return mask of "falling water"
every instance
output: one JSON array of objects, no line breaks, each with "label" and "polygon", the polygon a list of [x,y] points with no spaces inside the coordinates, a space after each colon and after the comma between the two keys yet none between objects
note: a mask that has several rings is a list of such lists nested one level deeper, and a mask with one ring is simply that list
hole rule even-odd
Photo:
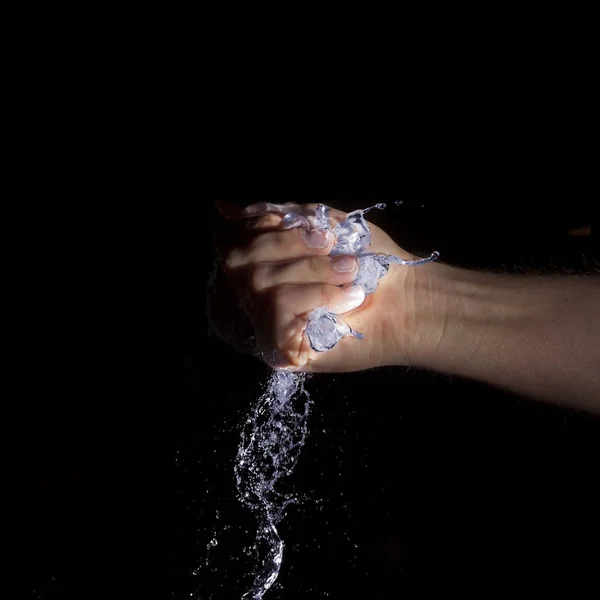
[{"label": "falling water", "polygon": [[[296,501],[293,496],[281,494],[274,488],[282,478],[291,474],[297,462],[307,434],[307,423],[312,402],[304,387],[307,375],[281,370],[273,370],[265,391],[252,408],[242,426],[242,437],[235,463],[235,474],[239,498],[254,514],[259,522],[255,547],[264,557],[252,584],[242,599],[261,600],[277,579],[283,561],[284,544],[277,529],[287,506]],[[434,260],[439,254],[435,252],[425,259],[408,260],[395,256],[368,253],[372,235],[364,215],[372,209],[384,210],[387,205],[380,203],[366,209],[354,211],[332,230],[337,240],[330,255],[355,254],[359,261],[359,273],[353,285],[361,285],[367,294],[376,291],[379,281],[388,271],[390,264],[417,265]],[[362,339],[362,335],[354,331],[337,315],[318,307],[309,315],[306,334],[313,349],[319,352],[330,350],[345,336],[353,336]],[[283,228],[308,227],[319,229],[330,229],[328,208],[319,204],[313,215],[288,212],[283,221]]]},{"label": "falling water", "polygon": [[257,547],[264,546],[266,554],[262,568],[255,577],[254,582],[243,598],[260,600],[277,579],[282,564],[284,544],[277,530],[277,525],[282,518],[286,507],[296,499],[292,496],[283,495],[275,490],[276,483],[283,477],[291,473],[296,464],[307,433],[307,422],[311,404],[308,394],[304,388],[305,375],[279,370],[273,370],[266,390],[255,405],[245,422],[235,465],[236,482],[240,500],[255,514],[258,522]]}]

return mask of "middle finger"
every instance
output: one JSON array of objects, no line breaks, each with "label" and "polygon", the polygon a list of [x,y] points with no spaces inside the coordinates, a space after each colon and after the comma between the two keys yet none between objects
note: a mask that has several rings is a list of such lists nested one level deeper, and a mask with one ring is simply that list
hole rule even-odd
[{"label": "middle finger", "polygon": [[231,247],[224,252],[225,265],[228,269],[233,270],[252,264],[267,262],[286,261],[311,255],[322,256],[329,254],[336,239],[331,231],[319,230],[304,231],[299,229],[291,229],[291,230],[267,232],[253,238],[243,245]]}]

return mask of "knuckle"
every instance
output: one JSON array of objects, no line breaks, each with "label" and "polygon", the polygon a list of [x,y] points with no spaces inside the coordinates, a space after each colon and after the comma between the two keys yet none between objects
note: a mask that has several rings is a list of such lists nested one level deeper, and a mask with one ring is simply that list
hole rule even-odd
[{"label": "knuckle", "polygon": [[249,278],[249,288],[252,293],[257,293],[262,291],[268,286],[268,282],[270,269],[268,265],[256,265],[251,271]]},{"label": "knuckle", "polygon": [[239,261],[239,252],[235,249],[229,249],[223,251],[222,255],[222,259],[223,265],[226,271],[231,271],[235,269],[238,265]]}]

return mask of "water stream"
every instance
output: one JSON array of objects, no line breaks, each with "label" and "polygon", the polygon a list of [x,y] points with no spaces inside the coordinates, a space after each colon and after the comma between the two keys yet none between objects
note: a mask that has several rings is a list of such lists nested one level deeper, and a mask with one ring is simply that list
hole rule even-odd
[{"label": "water stream", "polygon": [[[306,374],[275,369],[271,374],[265,391],[252,407],[242,427],[241,441],[235,463],[235,476],[240,501],[252,511],[258,523],[255,547],[262,558],[250,588],[243,594],[242,599],[261,600],[277,579],[281,569],[284,553],[284,544],[277,529],[287,506],[296,501],[295,497],[279,493],[276,488],[279,481],[293,472],[306,438],[311,402],[305,387]],[[367,294],[375,292],[379,281],[387,272],[391,264],[406,265],[419,265],[436,259],[439,253],[435,252],[428,257],[416,260],[407,260],[400,257],[369,253],[371,233],[364,215],[372,209],[385,210],[386,204],[378,204],[366,209],[354,211],[332,229],[337,240],[330,255],[353,254],[359,258],[359,273],[353,285],[361,285]],[[320,352],[330,350],[346,335],[362,339],[362,334],[351,329],[341,317],[322,308],[317,308],[309,316],[306,333],[313,350]],[[329,210],[325,205],[318,205],[313,215],[290,211],[283,218],[283,228],[300,227],[318,229],[330,229]]]}]

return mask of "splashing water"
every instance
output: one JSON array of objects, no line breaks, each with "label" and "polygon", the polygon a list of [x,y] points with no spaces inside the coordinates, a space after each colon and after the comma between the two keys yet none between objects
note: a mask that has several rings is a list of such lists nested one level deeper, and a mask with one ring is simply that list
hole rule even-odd
[{"label": "splashing water", "polygon": [[[386,204],[380,203],[366,209],[358,210],[348,214],[345,220],[337,225],[332,232],[336,235],[336,242],[330,255],[353,254],[357,256],[359,261],[359,272],[353,285],[361,286],[368,295],[377,289],[380,279],[388,272],[390,264],[396,264],[406,266],[414,266],[429,262],[437,258],[439,254],[436,250],[428,257],[416,260],[406,260],[394,255],[372,254],[368,252],[371,241],[371,233],[367,222],[364,217],[366,213],[375,208],[381,210],[386,209]],[[339,340],[347,335],[362,339],[362,334],[356,332],[338,316],[319,307],[309,315],[309,320],[306,331],[307,336],[313,350],[320,352],[333,348]]]},{"label": "splashing water", "polygon": [[[240,500],[255,514],[258,524],[256,548],[264,548],[264,561],[249,590],[243,595],[242,599],[261,600],[277,579],[282,565],[284,545],[277,528],[287,506],[296,501],[294,497],[281,494],[274,488],[281,478],[291,474],[297,462],[307,434],[307,425],[311,404],[310,398],[304,387],[307,375],[274,369],[269,379],[266,390],[253,407],[242,428],[242,437],[235,463],[235,475]],[[419,265],[436,259],[439,253],[433,252],[429,257],[416,260],[406,260],[397,256],[368,253],[372,235],[364,215],[374,209],[384,210],[386,205],[381,203],[368,208],[352,212],[332,230],[337,240],[330,255],[355,254],[359,261],[359,273],[353,285],[361,285],[367,294],[375,291],[381,278],[386,274],[391,264],[406,265]],[[337,315],[322,308],[317,308],[309,315],[306,334],[312,348],[319,352],[330,350],[346,335],[362,339],[362,334],[356,332]],[[327,206],[317,205],[313,216],[290,211],[283,217],[283,228],[295,228],[330,229]]]},{"label": "splashing water", "polygon": [[[245,423],[235,465],[237,487],[241,501],[253,511],[258,521],[257,545],[265,545],[266,555],[262,569],[256,576],[252,587],[242,597],[254,600],[260,600],[276,580],[282,564],[284,544],[277,530],[277,525],[282,518],[285,508],[296,498],[280,495],[274,487],[281,478],[291,473],[296,464],[307,433],[307,422],[310,409],[310,399],[304,388],[305,375],[275,369],[270,377],[266,391],[257,402]],[[300,398],[293,399],[298,391]]]}]

